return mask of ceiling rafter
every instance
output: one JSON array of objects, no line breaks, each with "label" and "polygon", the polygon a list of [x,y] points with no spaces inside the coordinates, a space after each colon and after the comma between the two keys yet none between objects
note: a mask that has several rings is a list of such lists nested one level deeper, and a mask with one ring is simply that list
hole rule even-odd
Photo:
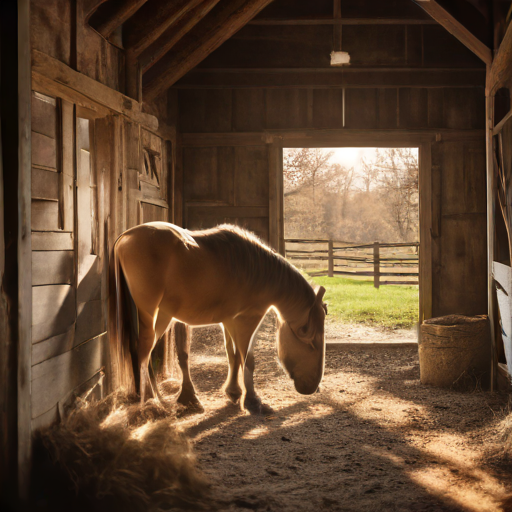
[{"label": "ceiling rafter", "polygon": [[145,73],[143,77],[143,100],[151,100],[167,89],[186,73],[198,64],[207,56],[233,35],[273,0],[222,0],[217,7],[178,42],[171,51]]},{"label": "ceiling rafter", "polygon": [[123,27],[123,42],[126,49],[135,56],[139,55],[149,46],[154,42],[172,25],[178,20],[200,4],[202,0],[149,0],[137,13],[137,15],[128,20]]},{"label": "ceiling rafter", "polygon": [[492,50],[487,46],[463,25],[443,7],[436,0],[412,0],[417,4],[450,33],[455,36],[458,40],[489,66],[492,61]]},{"label": "ceiling rafter", "polygon": [[148,0],[119,0],[121,1],[110,0],[101,6],[91,17],[89,22],[92,27],[106,39],[108,39],[112,33],[139,10]]},{"label": "ceiling rafter", "polygon": [[139,57],[139,61],[143,72],[146,71],[168,52],[169,52],[178,41],[198,23],[201,21],[220,0],[203,0],[199,5],[189,11],[173,24],[155,41],[142,52]]}]

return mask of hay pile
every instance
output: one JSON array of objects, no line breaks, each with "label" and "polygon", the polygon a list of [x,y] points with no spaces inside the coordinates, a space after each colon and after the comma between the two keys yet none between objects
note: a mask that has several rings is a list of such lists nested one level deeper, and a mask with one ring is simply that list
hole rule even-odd
[{"label": "hay pile", "polygon": [[188,440],[175,426],[176,407],[150,400],[142,409],[134,399],[122,394],[113,394],[96,403],[84,403],[62,423],[38,433],[36,461],[34,479],[34,503],[37,510],[74,510],[156,512],[186,508],[197,510],[211,507],[208,483],[198,470]]}]

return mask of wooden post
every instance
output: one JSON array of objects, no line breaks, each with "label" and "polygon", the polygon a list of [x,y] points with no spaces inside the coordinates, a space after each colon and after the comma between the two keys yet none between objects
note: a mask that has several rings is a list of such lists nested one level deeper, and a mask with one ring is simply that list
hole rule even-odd
[{"label": "wooden post", "polygon": [[333,247],[333,241],[329,239],[328,244],[328,277],[332,277],[334,276],[334,272]]},{"label": "wooden post", "polygon": [[380,255],[379,242],[374,242],[374,246],[373,250],[374,256],[374,287],[378,289],[380,285]]}]

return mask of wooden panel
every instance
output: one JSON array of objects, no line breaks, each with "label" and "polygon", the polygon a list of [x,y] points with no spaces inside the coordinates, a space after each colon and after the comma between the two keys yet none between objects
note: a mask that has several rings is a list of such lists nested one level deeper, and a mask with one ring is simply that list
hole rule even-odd
[{"label": "wooden panel", "polygon": [[434,301],[435,311],[435,316],[454,314],[472,315],[483,314],[487,313],[487,272],[486,257],[487,251],[486,244],[481,242],[486,240],[486,214],[474,214],[461,217],[442,217],[441,262],[439,280],[436,287],[438,291]]},{"label": "wooden panel", "polygon": [[105,331],[105,320],[103,317],[103,301],[99,300],[94,300],[87,302],[78,304],[76,325],[75,345],[99,335],[100,334]]},{"label": "wooden panel", "polygon": [[213,148],[185,148],[183,152],[184,180],[185,179],[184,189],[186,201],[215,201],[226,204],[232,204],[234,172],[234,148],[230,147]]},{"label": "wooden panel", "polygon": [[256,131],[263,130],[265,126],[265,91],[262,89],[235,89],[233,92],[233,131]]},{"label": "wooden panel", "polygon": [[236,166],[235,189],[235,204],[242,206],[268,206],[269,185],[268,154],[267,146],[253,147],[239,147],[235,148]]},{"label": "wooden panel", "polygon": [[73,280],[74,260],[73,255],[73,251],[32,251],[32,286],[40,285],[61,284],[71,284]]},{"label": "wooden panel", "polygon": [[428,126],[428,93],[427,89],[407,88],[401,88],[399,91],[399,128],[423,128]]},{"label": "wooden panel", "polygon": [[148,203],[142,202],[140,203],[141,211],[141,223],[144,223],[158,221],[168,221],[168,209],[163,207]]},{"label": "wooden panel", "polygon": [[303,89],[292,89],[288,90],[272,89],[267,89],[266,94],[266,126],[271,129],[296,128],[302,128],[307,126],[308,112],[307,90]]},{"label": "wooden panel", "polygon": [[32,164],[55,169],[57,168],[56,145],[55,139],[49,137],[32,131]]},{"label": "wooden panel", "polygon": [[32,167],[32,198],[36,199],[48,199],[57,201],[59,198],[59,175],[55,172]]},{"label": "wooden panel", "polygon": [[31,126],[33,131],[51,138],[57,139],[57,111],[55,98],[33,91],[32,94],[31,114],[32,122]]},{"label": "wooden panel", "polygon": [[179,95],[180,107],[180,126],[181,130],[189,132],[219,132],[231,130],[232,112],[232,98],[231,91],[227,90],[191,90],[189,91],[181,91]]},{"label": "wooden panel", "polygon": [[31,37],[32,47],[63,62],[70,66],[71,54],[71,32],[73,23],[72,8],[69,0],[33,0],[31,3]]},{"label": "wooden panel", "polygon": [[106,362],[103,357],[106,340],[106,335],[102,335],[65,353],[36,365],[32,368],[32,417],[35,418],[51,409],[72,390],[97,373]]},{"label": "wooden panel", "polygon": [[66,285],[51,285],[47,286],[37,286],[32,288],[32,300],[33,304],[32,323],[32,342],[37,342],[67,331],[69,327],[75,320],[75,292],[72,286]]},{"label": "wooden panel", "polygon": [[453,129],[462,129],[485,128],[485,93],[484,89],[445,88],[443,102],[445,121],[445,127]]},{"label": "wooden panel", "polygon": [[345,126],[348,128],[376,128],[378,123],[377,110],[378,112],[377,102],[378,98],[376,89],[347,89],[345,92]]},{"label": "wooden panel", "polygon": [[464,190],[466,211],[473,213],[486,213],[486,198],[485,194],[486,188],[486,181],[485,177],[486,161],[485,142],[482,140],[480,144],[476,143],[464,145]]},{"label": "wooden panel", "polygon": [[74,140],[74,105],[64,100],[61,100],[62,153],[62,166],[60,178],[60,206],[63,229],[66,231],[74,231],[74,226],[74,151],[75,147]]},{"label": "wooden panel", "polygon": [[350,54],[351,58],[351,64],[356,65],[401,65],[405,64],[405,26],[381,25],[382,26],[368,25],[366,26],[344,26],[342,33],[342,48]]},{"label": "wooden panel", "polygon": [[456,142],[444,142],[442,146],[441,166],[442,186],[442,215],[448,215],[457,214],[466,212],[464,192],[464,144]]},{"label": "wooden panel", "polygon": [[72,233],[64,232],[32,232],[32,251],[69,251],[73,250],[73,237]]},{"label": "wooden panel", "polygon": [[32,218],[31,222],[32,230],[39,231],[55,231],[59,229],[59,204],[55,201],[33,200],[32,203]]},{"label": "wooden panel", "polygon": [[430,25],[421,27],[423,34],[423,64],[428,67],[484,67],[484,63],[453,36],[447,32],[444,28],[438,25]]},{"label": "wooden panel", "polygon": [[377,93],[378,95],[378,127],[383,129],[386,128],[398,128],[398,90],[392,88],[390,89],[378,89]]},{"label": "wooden panel", "polygon": [[313,91],[313,127],[322,129],[333,128],[343,128],[343,90],[339,89],[335,89],[331,90],[327,89],[317,89]]},{"label": "wooden panel", "polygon": [[75,325],[73,324],[71,328],[66,332],[42,341],[32,345],[32,364],[35,365],[68,351],[73,348],[74,344]]},{"label": "wooden panel", "polygon": [[444,111],[443,107],[444,99],[444,93],[443,89],[439,88],[440,89],[428,89],[428,128],[445,128],[444,117]]},{"label": "wooden panel", "polygon": [[423,49],[422,44],[422,32],[421,27],[408,25],[410,26],[406,26],[406,61],[407,65],[412,66],[420,66],[422,62]]}]

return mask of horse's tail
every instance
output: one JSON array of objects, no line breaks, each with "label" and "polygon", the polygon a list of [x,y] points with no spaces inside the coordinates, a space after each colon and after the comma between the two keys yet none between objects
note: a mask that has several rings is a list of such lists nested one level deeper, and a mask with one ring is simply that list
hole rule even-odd
[{"label": "horse's tail", "polygon": [[137,353],[138,329],[138,315],[136,307],[128,287],[126,280],[117,252],[117,240],[110,254],[109,271],[109,318],[111,359],[113,363],[112,367],[114,387],[123,387],[128,393],[139,392],[140,374]]}]

